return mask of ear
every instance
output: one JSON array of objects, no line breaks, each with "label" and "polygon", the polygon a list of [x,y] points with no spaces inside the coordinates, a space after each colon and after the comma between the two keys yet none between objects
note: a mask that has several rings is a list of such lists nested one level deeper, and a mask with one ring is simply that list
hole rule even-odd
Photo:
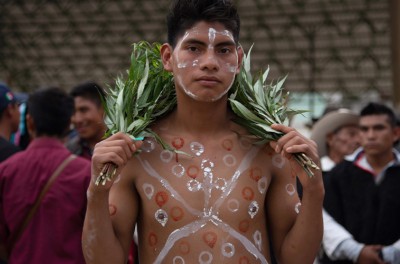
[{"label": "ear", "polygon": [[173,50],[172,46],[166,43],[161,46],[160,54],[161,52],[161,57],[164,67],[165,70],[171,72],[172,72],[173,69],[172,64],[172,56]]},{"label": "ear", "polygon": [[395,135],[394,134],[395,139],[394,142],[398,141],[400,138],[400,126],[396,125],[394,132],[396,133],[394,133]]},{"label": "ear", "polygon": [[36,129],[33,118],[32,117],[29,113],[26,116],[26,125],[29,135],[33,138],[34,138],[36,133]]},{"label": "ear", "polygon": [[328,133],[326,136],[326,144],[329,146],[331,146],[333,141],[334,141],[334,136],[335,134],[331,132],[332,133]]},{"label": "ear", "polygon": [[242,65],[244,54],[244,53],[243,49],[241,45],[239,45],[237,49],[238,57],[238,66],[236,72],[237,75],[240,72]]},{"label": "ear", "polygon": [[16,106],[13,104],[8,104],[4,110],[3,112],[4,116],[7,116],[7,118],[12,118],[13,114],[13,108]]}]

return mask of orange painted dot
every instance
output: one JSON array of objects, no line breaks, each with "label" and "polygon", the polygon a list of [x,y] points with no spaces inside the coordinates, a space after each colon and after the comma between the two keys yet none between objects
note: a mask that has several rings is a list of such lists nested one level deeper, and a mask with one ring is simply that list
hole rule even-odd
[{"label": "orange painted dot", "polygon": [[252,201],[254,197],[254,192],[250,187],[246,187],[244,188],[243,188],[242,192],[242,196],[245,200]]},{"label": "orange painted dot", "polygon": [[225,139],[224,141],[223,139],[222,146],[225,150],[230,151],[233,149],[233,144],[232,140],[229,139]]},{"label": "orange painted dot", "polygon": [[153,247],[157,244],[158,240],[157,235],[155,233],[151,232],[150,231],[148,238],[148,242],[151,247]]},{"label": "orange painted dot", "polygon": [[244,220],[240,222],[239,225],[239,229],[242,233],[246,233],[248,230],[250,226],[250,224],[248,220]]},{"label": "orange painted dot", "polygon": [[116,206],[112,204],[110,204],[109,207],[109,212],[110,216],[114,216],[116,214],[117,210]]},{"label": "orange painted dot", "polygon": [[177,137],[173,139],[172,141],[172,145],[175,149],[179,149],[178,150],[182,148],[184,144],[184,139],[180,137]]},{"label": "orange painted dot", "polygon": [[239,264],[249,264],[250,263],[249,259],[245,256],[241,256],[239,260]]},{"label": "orange painted dot", "polygon": [[174,221],[178,221],[182,219],[184,216],[184,212],[182,208],[178,207],[173,207],[170,212],[171,217]]},{"label": "orange painted dot", "polygon": [[196,179],[198,175],[199,169],[196,165],[190,165],[187,170],[187,175],[192,178],[195,179]]},{"label": "orange painted dot", "polygon": [[186,241],[180,241],[179,244],[179,249],[182,254],[185,255],[189,253],[190,253],[190,244]]},{"label": "orange painted dot", "polygon": [[250,178],[257,182],[261,179],[262,175],[261,176],[262,172],[261,169],[257,167],[253,168],[251,168],[249,174],[250,174]]},{"label": "orange painted dot", "polygon": [[204,233],[203,236],[203,241],[211,248],[213,248],[215,245],[217,241],[217,234],[214,232],[209,231],[209,232]]},{"label": "orange painted dot", "polygon": [[166,203],[167,203],[167,202],[169,198],[167,193],[163,191],[161,191],[157,193],[155,197],[155,200],[158,206],[161,207]]}]

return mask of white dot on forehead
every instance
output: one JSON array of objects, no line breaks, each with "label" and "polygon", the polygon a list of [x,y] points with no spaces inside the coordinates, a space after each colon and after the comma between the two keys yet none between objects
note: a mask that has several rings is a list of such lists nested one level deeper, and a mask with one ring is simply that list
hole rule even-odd
[{"label": "white dot on forehead", "polygon": [[209,31],[209,38],[210,44],[213,44],[215,40],[216,30],[214,28],[210,28]]}]

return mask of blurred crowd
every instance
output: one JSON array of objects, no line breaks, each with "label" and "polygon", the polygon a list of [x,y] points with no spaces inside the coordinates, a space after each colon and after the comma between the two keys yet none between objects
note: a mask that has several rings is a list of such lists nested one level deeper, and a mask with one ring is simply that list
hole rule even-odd
[{"label": "blurred crowd", "polygon": [[[94,146],[103,139],[106,129],[102,99],[105,95],[103,88],[95,82],[85,82],[73,87],[68,93],[56,87],[47,87],[28,94],[15,93],[4,83],[0,83],[0,263],[23,263],[28,258],[33,263],[85,263],[81,248],[82,229],[86,208],[86,193],[90,180],[90,162]],[[128,264],[134,262],[136,245],[132,241],[132,248]]]}]

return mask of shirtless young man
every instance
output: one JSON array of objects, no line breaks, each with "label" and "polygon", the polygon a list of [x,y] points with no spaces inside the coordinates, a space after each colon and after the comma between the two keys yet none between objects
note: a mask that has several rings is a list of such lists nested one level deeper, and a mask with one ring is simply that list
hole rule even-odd
[{"label": "shirtless young man", "polygon": [[[324,190],[320,171],[315,171],[315,178],[310,178],[292,158],[291,153],[304,152],[315,161],[319,161],[315,143],[305,138],[294,129],[279,124],[272,127],[287,134],[278,141],[264,146],[252,145],[247,136],[247,132],[232,121],[234,115],[227,105],[228,92],[241,66],[243,51],[238,42],[240,21],[235,8],[228,0],[179,0],[174,2],[168,20],[168,43],[162,46],[161,54],[165,69],[174,73],[178,105],[172,113],[154,124],[153,129],[171,146],[192,156],[180,155],[164,150],[149,137],[142,142],[133,142],[127,135],[119,133],[97,144],[92,159],[92,182],[88,190],[88,204],[83,239],[83,250],[87,263],[125,263],[135,225],[138,225],[140,263],[271,263],[270,242],[279,263],[312,263],[319,248],[322,237],[322,205]],[[113,162],[118,166],[120,175],[104,186],[96,186],[94,182],[106,162]],[[296,174],[303,185],[303,197],[301,205],[295,190]],[[132,155],[139,148],[143,150],[138,156]]]}]

